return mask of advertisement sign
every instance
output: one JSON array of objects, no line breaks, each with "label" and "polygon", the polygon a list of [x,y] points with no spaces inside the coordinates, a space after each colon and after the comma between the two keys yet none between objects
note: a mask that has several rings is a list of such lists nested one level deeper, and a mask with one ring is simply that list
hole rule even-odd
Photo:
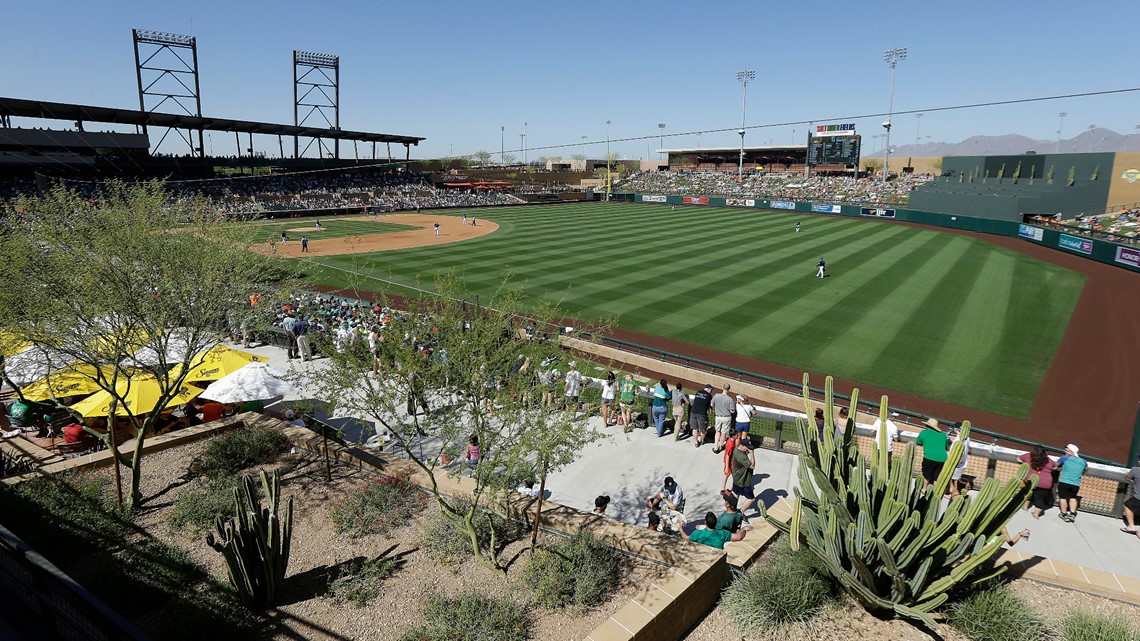
[{"label": "advertisement sign", "polygon": [[1133,267],[1140,268],[1140,250],[1122,247],[1118,247],[1115,258],[1116,262]]},{"label": "advertisement sign", "polygon": [[683,203],[688,204],[694,204],[707,205],[709,200],[707,197],[683,197]]},{"label": "advertisement sign", "polygon": [[756,200],[752,199],[740,199],[730,198],[726,200],[726,206],[741,206],[754,207],[756,204]]},{"label": "advertisement sign", "polygon": [[642,202],[663,203],[667,203],[667,197],[663,195],[643,195],[642,198]]},{"label": "advertisement sign", "polygon": [[837,214],[841,213],[841,208],[839,205],[821,204],[813,204],[811,208],[813,212],[828,213],[832,213]]},{"label": "advertisement sign", "polygon": [[1019,224],[1018,236],[1040,242],[1043,240],[1043,229],[1024,224]]},{"label": "advertisement sign", "polygon": [[844,123],[846,124],[828,125],[817,125],[814,135],[818,137],[822,136],[845,135],[853,135],[855,132],[855,123]]},{"label": "advertisement sign", "polygon": [[1059,247],[1068,250],[1084,254],[1091,254],[1093,244],[1092,240],[1076,237],[1065,234],[1061,234],[1058,243]]},{"label": "advertisement sign", "polygon": [[895,218],[895,209],[869,208],[861,208],[861,216],[870,216],[886,218]]},{"label": "advertisement sign", "polygon": [[789,201],[772,200],[770,203],[770,207],[774,209],[778,209],[795,210],[795,202]]}]

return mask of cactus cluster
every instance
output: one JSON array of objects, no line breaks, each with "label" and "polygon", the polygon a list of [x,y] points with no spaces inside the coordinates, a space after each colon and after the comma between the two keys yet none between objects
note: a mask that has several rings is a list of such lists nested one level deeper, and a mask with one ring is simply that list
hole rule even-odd
[{"label": "cactus cluster", "polygon": [[261,484],[269,504],[263,508],[253,476],[244,476],[241,487],[234,490],[235,515],[228,519],[218,518],[215,523],[217,538],[210,532],[206,538],[207,544],[224,556],[232,585],[247,605],[263,609],[273,604],[276,594],[285,576],[289,559],[292,531],[292,497],[288,499],[283,515],[279,515],[280,489],[280,474],[275,470],[271,480],[263,470],[260,474]]},{"label": "cactus cluster", "polygon": [[[882,614],[893,614],[934,626],[930,613],[948,600],[948,592],[963,581],[978,582],[999,574],[1005,568],[982,570],[1004,541],[1002,529],[1027,498],[1035,484],[1022,484],[1027,465],[1004,484],[993,478],[986,479],[975,496],[966,494],[944,506],[943,497],[963,450],[962,442],[969,434],[969,422],[962,425],[962,437],[952,446],[940,477],[924,493],[922,480],[913,478],[915,445],[908,442],[904,453],[889,458],[884,429],[869,460],[855,447],[853,411],[839,439],[834,427],[833,379],[827,376],[825,389],[826,427],[821,440],[815,426],[800,418],[798,428],[803,449],[798,460],[799,484],[791,520],[787,523],[764,514],[770,523],[789,535],[793,549],[806,544],[848,593],[869,610]],[[802,393],[808,417],[813,414],[806,374]],[[887,396],[882,397],[880,420],[887,422]],[[858,389],[852,392],[851,408],[858,407]]]}]

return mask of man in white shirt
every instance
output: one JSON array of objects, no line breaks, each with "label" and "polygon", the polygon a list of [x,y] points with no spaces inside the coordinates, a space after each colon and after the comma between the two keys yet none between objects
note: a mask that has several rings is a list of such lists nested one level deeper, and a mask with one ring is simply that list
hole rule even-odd
[{"label": "man in white shirt", "polygon": [[887,451],[888,459],[892,456],[894,443],[898,440],[898,426],[890,419],[895,418],[899,418],[899,414],[893,411],[884,425],[880,419],[876,419],[872,426],[876,437],[876,447],[880,447],[881,436],[885,428],[887,442]]},{"label": "man in white shirt", "polygon": [[572,416],[576,415],[579,401],[581,385],[583,379],[582,375],[577,369],[577,364],[575,360],[568,363],[569,371],[566,373],[564,383],[565,389],[564,396],[565,394],[564,402],[566,407],[566,411]]}]

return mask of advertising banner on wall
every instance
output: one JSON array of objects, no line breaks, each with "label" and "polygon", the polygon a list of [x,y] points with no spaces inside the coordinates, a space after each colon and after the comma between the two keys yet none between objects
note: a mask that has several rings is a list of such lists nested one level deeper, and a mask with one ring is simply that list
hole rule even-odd
[{"label": "advertising banner on wall", "polygon": [[709,200],[707,197],[683,197],[683,203],[688,204],[692,204],[707,205]]},{"label": "advertising banner on wall", "polygon": [[1040,242],[1043,240],[1043,229],[1024,224],[1019,224],[1018,236]]},{"label": "advertising banner on wall", "polygon": [[754,207],[756,204],[756,200],[752,199],[738,199],[730,198],[726,200],[726,206],[741,206]]},{"label": "advertising banner on wall", "polygon": [[667,197],[663,195],[642,195],[642,202],[663,203],[667,203]]},{"label": "advertising banner on wall", "polygon": [[1091,254],[1093,244],[1092,240],[1076,237],[1065,234],[1061,234],[1059,240],[1058,247],[1084,254]]},{"label": "advertising banner on wall", "polygon": [[895,218],[895,209],[869,208],[861,208],[861,216],[870,216],[888,218]]},{"label": "advertising banner on wall", "polygon": [[795,210],[795,202],[789,201],[772,200],[770,203],[770,207],[774,209],[778,209]]},{"label": "advertising banner on wall", "polygon": [[823,204],[813,204],[811,208],[813,212],[828,213],[833,213],[837,214],[841,213],[841,208],[839,205]]},{"label": "advertising banner on wall", "polygon": [[1115,261],[1122,264],[1138,268],[1140,268],[1140,250],[1122,247],[1118,247],[1116,253]]}]

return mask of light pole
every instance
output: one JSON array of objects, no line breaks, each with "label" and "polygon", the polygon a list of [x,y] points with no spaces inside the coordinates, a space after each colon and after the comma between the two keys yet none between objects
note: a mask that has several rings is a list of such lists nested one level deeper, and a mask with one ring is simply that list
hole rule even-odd
[{"label": "light pole", "polygon": [[523,153],[523,160],[524,166],[527,162],[527,153],[526,142],[528,122],[524,122],[524,131],[522,135],[522,139],[523,143],[522,145]]},{"label": "light pole", "polygon": [[1089,148],[1090,153],[1094,144],[1093,134],[1094,134],[1096,127],[1095,123],[1088,126],[1090,134],[1089,139],[1090,141]]},{"label": "light pole", "polygon": [[606,124],[607,129],[606,134],[607,145],[606,162],[606,200],[609,201],[611,194],[611,164],[610,139],[610,131],[611,121],[607,119]]},{"label": "light pole", "polygon": [[586,135],[581,136],[582,144],[581,150],[582,150],[583,161],[583,165],[581,171],[586,171],[586,163],[587,157],[586,159],[585,145],[588,138]]},{"label": "light pole", "polygon": [[1064,119],[1068,114],[1066,112],[1058,112],[1059,122],[1059,127],[1057,131],[1057,144],[1055,153],[1059,153],[1060,144],[1061,144]]},{"label": "light pole", "polygon": [[660,131],[659,144],[660,147],[663,148],[663,132],[667,124],[662,122],[663,123],[658,123],[658,127]]},{"label": "light pole", "polygon": [[505,126],[501,126],[501,145],[500,164],[505,166]]},{"label": "light pole", "polygon": [[744,145],[746,126],[746,117],[747,87],[749,82],[755,80],[757,73],[753,70],[745,70],[736,73],[737,80],[742,83],[743,87],[742,116],[742,124],[738,133],[741,138],[740,153],[738,171],[738,181],[742,181],[744,156]]},{"label": "light pole", "polygon": [[916,121],[916,129],[915,144],[912,150],[912,156],[908,157],[908,161],[907,165],[913,167],[912,163],[913,157],[913,153],[916,153],[919,143],[920,136],[919,135],[921,120],[923,116],[922,112],[915,115]]},{"label": "light pole", "polygon": [[886,131],[886,140],[883,173],[883,182],[887,181],[888,177],[888,172],[890,149],[890,139],[891,119],[893,115],[893,99],[895,72],[898,61],[905,60],[908,50],[904,47],[888,50],[884,52],[884,60],[890,65],[891,71],[890,94],[887,120],[882,124]]}]

